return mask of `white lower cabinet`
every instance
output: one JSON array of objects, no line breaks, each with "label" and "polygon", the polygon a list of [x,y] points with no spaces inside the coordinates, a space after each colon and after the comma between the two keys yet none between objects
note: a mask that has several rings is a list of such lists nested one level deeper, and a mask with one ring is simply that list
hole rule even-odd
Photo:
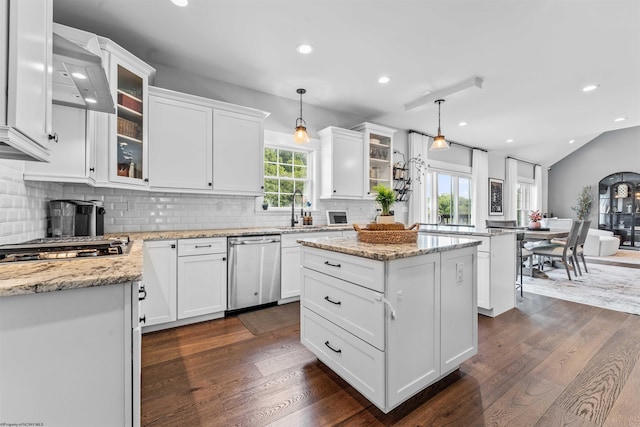
[{"label": "white lower cabinet", "polygon": [[180,240],[178,250],[177,314],[179,319],[183,319],[218,312],[223,312],[226,308],[227,258],[226,238],[219,238],[215,239],[200,239]]},{"label": "white lower cabinet", "polygon": [[443,252],[385,261],[380,261],[302,246],[301,342],[322,361],[384,412],[388,412],[412,396],[459,367],[461,363],[477,353],[477,304],[476,247],[469,247]]},{"label": "white lower cabinet", "polygon": [[143,249],[143,283],[147,292],[147,298],[141,302],[141,313],[144,319],[143,326],[150,326],[175,321],[176,317],[177,282],[177,240],[167,241],[145,241]]},{"label": "white lower cabinet", "polygon": [[143,281],[148,296],[142,303],[141,311],[145,319],[145,332],[186,324],[223,316],[226,307],[227,271],[227,257],[226,238],[200,238],[163,241],[148,241],[144,243],[143,256]]},{"label": "white lower cabinet", "polygon": [[140,378],[140,343],[138,333],[138,287],[131,283],[115,283],[109,285],[12,296],[0,298],[0,414],[4,425],[78,426],[139,426]]},{"label": "white lower cabinet", "polygon": [[330,231],[328,232],[312,232],[283,234],[281,240],[281,299],[296,298],[300,297],[300,249],[301,245],[297,243],[297,239],[312,238],[341,237],[344,233],[341,231]]}]

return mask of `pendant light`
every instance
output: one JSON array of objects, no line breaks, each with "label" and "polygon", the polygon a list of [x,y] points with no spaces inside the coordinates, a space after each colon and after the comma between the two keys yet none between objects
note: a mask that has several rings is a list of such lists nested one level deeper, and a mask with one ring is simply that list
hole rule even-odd
[{"label": "pendant light", "polygon": [[445,138],[441,133],[440,120],[440,106],[444,99],[440,99],[435,101],[436,104],[438,104],[438,134],[434,139],[432,144],[429,151],[441,151],[449,149],[450,147]]},{"label": "pendant light", "polygon": [[299,95],[300,93],[300,117],[296,119],[296,126],[294,136],[294,143],[306,143],[310,141],[306,128],[306,123],[302,117],[302,95],[307,91],[301,88],[296,90]]}]

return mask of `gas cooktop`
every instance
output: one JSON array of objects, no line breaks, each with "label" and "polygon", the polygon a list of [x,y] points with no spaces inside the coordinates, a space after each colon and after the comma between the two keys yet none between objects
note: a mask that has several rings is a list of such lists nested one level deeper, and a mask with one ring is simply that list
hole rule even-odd
[{"label": "gas cooktop", "polygon": [[86,257],[100,257],[127,254],[130,248],[130,241],[128,236],[122,237],[106,238],[102,236],[91,237],[87,236],[80,236],[76,237],[50,238],[41,238],[18,244],[14,244],[0,245],[0,263],[5,262],[33,261],[42,260],[55,260],[72,259]]}]

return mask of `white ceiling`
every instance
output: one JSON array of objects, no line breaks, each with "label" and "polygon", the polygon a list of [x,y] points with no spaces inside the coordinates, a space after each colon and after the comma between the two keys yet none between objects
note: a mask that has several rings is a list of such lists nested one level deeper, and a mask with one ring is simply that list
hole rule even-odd
[{"label": "white ceiling", "polygon": [[[189,6],[180,9],[168,0],[54,0],[54,20],[111,38],[146,61],[172,66],[277,96],[298,100],[297,87],[308,89],[302,102],[334,110],[353,113],[367,120],[401,129],[413,129],[431,134],[437,133],[437,107],[431,103],[421,110],[405,112],[404,105],[430,92],[438,91],[477,75],[484,80],[482,89],[473,87],[448,96],[442,107],[442,134],[452,140],[549,166],[603,132],[640,125],[640,0],[207,0],[189,0]],[[302,57],[294,48],[303,41],[315,46],[314,53]],[[582,87],[593,82],[600,87],[595,91],[583,94]],[[377,83],[378,76],[389,75],[392,81],[384,86]],[[613,122],[616,117],[628,117],[624,122]],[[464,127],[457,126],[461,120],[469,123]]]}]

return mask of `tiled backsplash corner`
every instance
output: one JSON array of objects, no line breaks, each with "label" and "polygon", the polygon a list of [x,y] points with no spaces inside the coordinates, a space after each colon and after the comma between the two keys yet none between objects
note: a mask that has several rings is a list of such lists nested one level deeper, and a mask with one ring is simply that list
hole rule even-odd
[{"label": "tiled backsplash corner", "polygon": [[24,161],[0,160],[0,244],[17,243],[45,236],[47,219],[47,204],[49,200],[62,197],[62,185],[53,183],[33,182],[27,182],[23,181]]}]

